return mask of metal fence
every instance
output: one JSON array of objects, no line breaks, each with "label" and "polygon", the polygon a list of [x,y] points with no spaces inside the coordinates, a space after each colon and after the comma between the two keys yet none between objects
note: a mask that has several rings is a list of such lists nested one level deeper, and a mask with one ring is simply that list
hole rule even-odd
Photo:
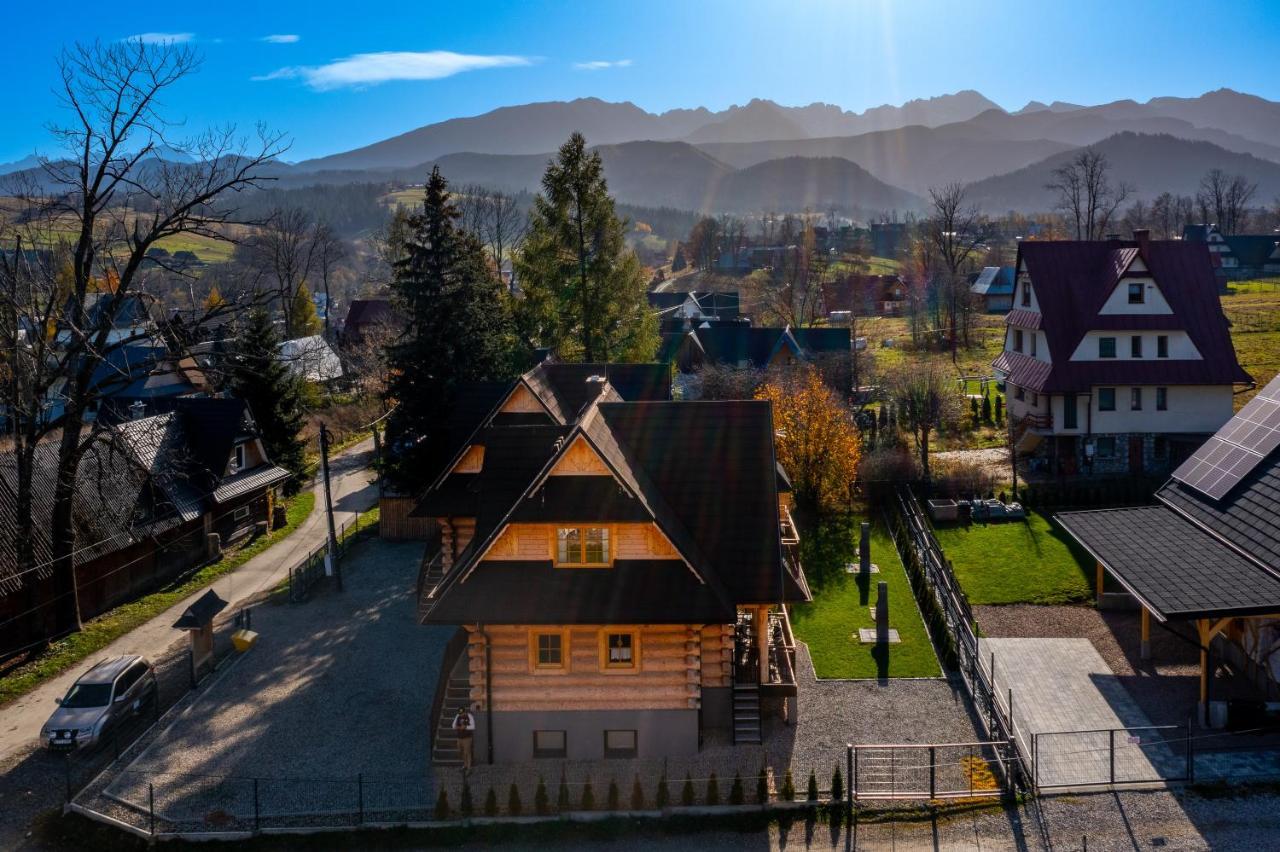
[{"label": "metal fence", "polygon": [[[288,575],[288,594],[290,602],[301,602],[306,600],[315,584],[323,577],[331,573],[326,567],[326,559],[328,555],[328,543],[327,538],[325,542],[311,551],[302,562],[291,570]],[[357,512],[354,519],[343,522],[337,531],[337,559],[341,559],[362,533],[368,535],[375,527],[375,523],[367,519],[370,512]],[[337,571],[336,565],[331,569]]]},{"label": "metal fence", "polygon": [[851,800],[934,800],[1002,797],[1006,793],[1001,779],[1008,776],[1007,764],[1018,760],[1009,742],[963,743],[895,745],[849,745],[847,758]]},{"label": "metal fence", "polygon": [[1032,735],[1032,783],[1036,790],[1116,785],[1121,784],[1177,782],[1194,780],[1194,752],[1191,722],[1181,725],[1152,726],[1057,732],[1040,732]]}]

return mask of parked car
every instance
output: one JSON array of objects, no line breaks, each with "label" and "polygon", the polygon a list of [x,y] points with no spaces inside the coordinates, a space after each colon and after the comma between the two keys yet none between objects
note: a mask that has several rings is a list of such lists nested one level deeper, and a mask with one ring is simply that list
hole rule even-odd
[{"label": "parked car", "polygon": [[154,667],[145,658],[138,656],[123,656],[100,661],[77,680],[64,697],[58,700],[59,707],[41,729],[41,738],[51,750],[65,751],[95,746],[118,729],[121,724],[152,707],[157,699],[158,689]]}]

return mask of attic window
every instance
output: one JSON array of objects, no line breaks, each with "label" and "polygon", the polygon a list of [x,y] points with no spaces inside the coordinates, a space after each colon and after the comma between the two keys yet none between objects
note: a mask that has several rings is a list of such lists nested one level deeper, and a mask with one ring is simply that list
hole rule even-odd
[{"label": "attic window", "polygon": [[246,453],[244,444],[237,444],[234,449],[232,465],[232,472],[236,473],[244,470],[246,466]]},{"label": "attic window", "polygon": [[1031,286],[1029,281],[1025,281],[1023,285],[1021,293],[1021,307],[1031,307]]},{"label": "attic window", "polygon": [[1128,284],[1128,300],[1129,304],[1143,304],[1145,301],[1145,287],[1143,283],[1138,282]]},{"label": "attic window", "polygon": [[568,567],[608,567],[611,558],[609,529],[605,527],[574,527],[557,529],[556,554],[556,565]]}]

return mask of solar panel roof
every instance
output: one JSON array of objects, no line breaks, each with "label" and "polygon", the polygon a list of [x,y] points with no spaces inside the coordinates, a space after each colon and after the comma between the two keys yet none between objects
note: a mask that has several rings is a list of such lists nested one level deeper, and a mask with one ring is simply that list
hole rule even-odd
[{"label": "solar panel roof", "polygon": [[1173,478],[1215,500],[1221,499],[1260,462],[1280,446],[1280,377],[1276,378],[1188,459],[1174,471]]}]

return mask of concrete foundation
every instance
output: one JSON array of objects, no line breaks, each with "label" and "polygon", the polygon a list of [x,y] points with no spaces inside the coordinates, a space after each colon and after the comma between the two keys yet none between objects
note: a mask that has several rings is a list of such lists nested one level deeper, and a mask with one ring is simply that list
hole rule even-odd
[{"label": "concrete foundation", "polygon": [[[493,714],[494,763],[524,762],[534,759],[534,731],[565,731],[565,757],[571,760],[598,760],[604,758],[604,735],[607,730],[636,731],[637,757],[643,759],[696,755],[699,748],[699,714],[697,710],[543,711],[499,711]],[[484,712],[477,714],[475,763],[485,763],[488,758],[488,721]]]}]

